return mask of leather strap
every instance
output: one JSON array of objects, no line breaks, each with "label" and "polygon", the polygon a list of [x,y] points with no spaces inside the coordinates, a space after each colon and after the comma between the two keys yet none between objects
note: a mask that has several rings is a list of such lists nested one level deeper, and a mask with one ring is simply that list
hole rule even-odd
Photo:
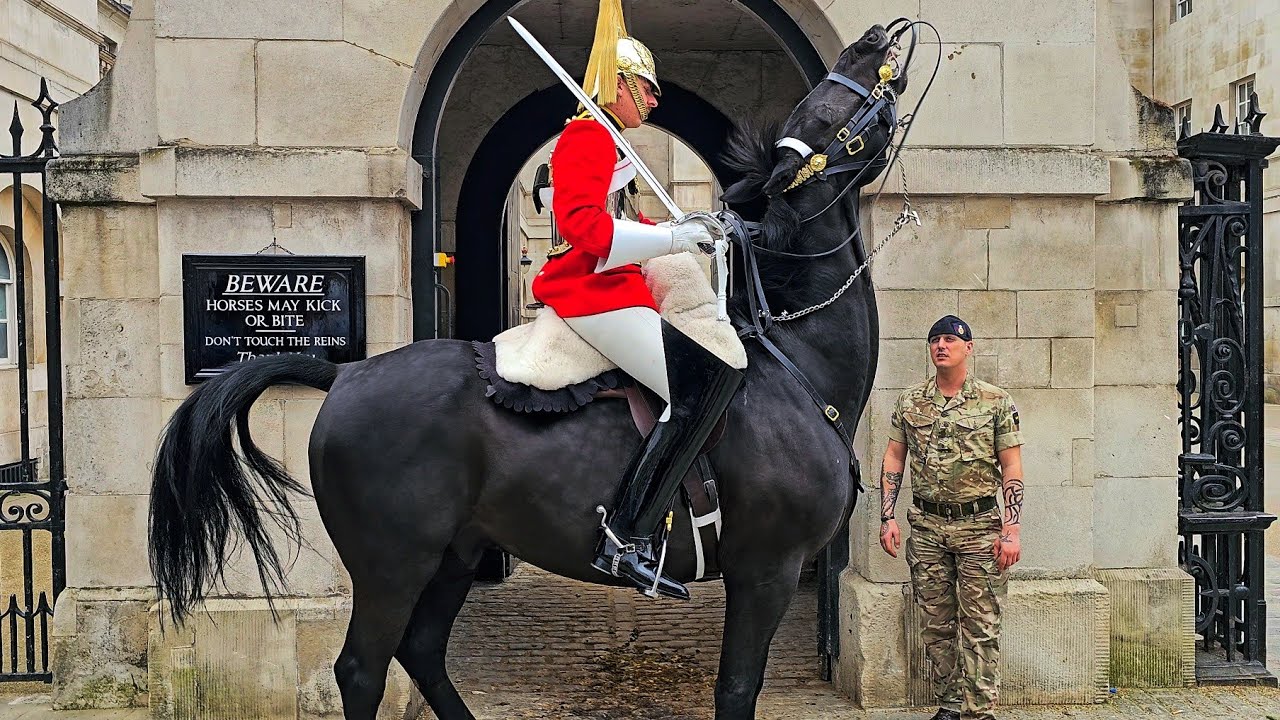
[{"label": "leather strap", "polygon": [[818,391],[802,372],[767,336],[774,323],[760,276],[753,234],[747,224],[735,212],[725,210],[721,215],[729,229],[733,240],[741,249],[745,263],[745,274],[749,284],[747,295],[749,315],[745,324],[740,317],[734,320],[739,336],[745,339],[754,337],[778,361],[808,394],[849,453],[849,472],[858,491],[863,491],[857,460],[852,447],[852,436],[844,426],[838,409],[826,402]]},{"label": "leather strap", "polygon": [[913,505],[925,513],[950,519],[959,519],[976,515],[992,510],[998,506],[997,498],[993,496],[962,503],[936,503],[917,497],[913,497]]}]

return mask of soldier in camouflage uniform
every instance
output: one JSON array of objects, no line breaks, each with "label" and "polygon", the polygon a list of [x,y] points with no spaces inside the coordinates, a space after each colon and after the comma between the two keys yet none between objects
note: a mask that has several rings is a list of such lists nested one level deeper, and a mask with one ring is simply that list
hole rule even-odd
[{"label": "soldier in camouflage uniform", "polygon": [[[933,325],[928,334],[930,358],[937,376],[903,391],[894,408],[883,468],[881,545],[894,558],[902,541],[894,514],[906,459],[910,455],[913,502],[907,513],[912,532],[906,547],[914,596],[923,616],[922,637],[930,664],[931,679],[940,706],[933,720],[992,720],[999,687],[998,662],[1001,607],[1006,591],[1006,570],[1020,558],[1020,522],[1023,488],[1020,451],[1022,440],[1016,407],[1006,391],[967,375],[967,362],[974,349],[969,325],[949,314]],[[1004,497],[1003,514],[996,498]]]}]

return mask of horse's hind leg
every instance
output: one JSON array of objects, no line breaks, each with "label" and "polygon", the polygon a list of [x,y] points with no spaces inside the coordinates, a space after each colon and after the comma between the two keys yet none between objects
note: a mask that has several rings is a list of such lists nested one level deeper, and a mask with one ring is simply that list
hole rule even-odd
[{"label": "horse's hind leg", "polygon": [[467,565],[453,550],[447,550],[439,568],[418,600],[408,627],[396,653],[396,658],[415,682],[437,718],[441,720],[475,720],[466,706],[447,674],[445,663],[447,646],[453,624],[462,607],[476,574],[476,567]]},{"label": "horse's hind leg", "polygon": [[379,705],[384,694],[389,664],[401,641],[426,578],[432,577],[440,563],[439,554],[429,557],[415,558],[413,562],[401,558],[395,566],[381,561],[376,568],[366,565],[363,572],[352,577],[353,608],[344,645],[334,666],[335,676],[341,693],[345,720],[375,720]]},{"label": "horse's hind leg", "polygon": [[802,561],[798,559],[776,565],[769,563],[772,569],[766,573],[746,563],[745,572],[733,573],[725,570],[726,612],[719,671],[715,693],[715,720],[754,720],[758,695],[763,685],[764,672],[772,639],[791,602],[798,584]]}]

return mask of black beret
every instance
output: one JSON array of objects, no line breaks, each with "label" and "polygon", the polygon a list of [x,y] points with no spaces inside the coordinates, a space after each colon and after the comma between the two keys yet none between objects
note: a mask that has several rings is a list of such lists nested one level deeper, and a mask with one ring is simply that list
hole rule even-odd
[{"label": "black beret", "polygon": [[946,315],[935,322],[929,331],[927,339],[931,341],[934,337],[945,334],[951,334],[965,341],[972,341],[972,334],[969,325],[954,315]]}]

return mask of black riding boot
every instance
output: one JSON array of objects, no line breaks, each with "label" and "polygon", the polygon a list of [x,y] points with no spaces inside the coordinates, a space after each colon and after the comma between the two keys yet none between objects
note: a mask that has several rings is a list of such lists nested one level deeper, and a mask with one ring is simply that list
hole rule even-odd
[{"label": "black riding boot", "polygon": [[674,495],[703,445],[742,382],[743,375],[663,320],[662,327],[672,405],[669,419],[656,425],[625,471],[615,508],[605,521],[615,538],[623,544],[621,548],[605,532],[599,544],[593,566],[609,574],[626,578],[649,595],[656,586],[657,593],[679,599],[689,599],[688,591],[683,585],[664,576],[659,579],[652,538],[664,521]]}]

